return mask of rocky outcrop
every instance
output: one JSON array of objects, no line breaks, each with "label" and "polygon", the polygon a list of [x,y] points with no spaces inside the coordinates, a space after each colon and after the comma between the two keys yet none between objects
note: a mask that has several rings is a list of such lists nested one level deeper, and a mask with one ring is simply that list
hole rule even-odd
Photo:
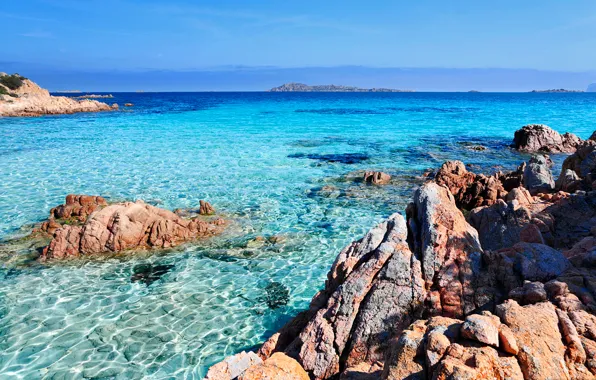
[{"label": "rocky outcrop", "polygon": [[434,181],[440,185],[446,186],[454,196],[457,206],[466,210],[470,210],[476,207],[495,204],[497,200],[505,197],[507,193],[500,179],[501,173],[489,177],[482,175],[478,175],[468,171],[462,161],[448,161],[442,165],[435,177]]},{"label": "rocky outcrop", "polygon": [[[594,183],[596,180],[596,142],[591,139],[580,144],[575,153],[566,158],[563,163],[561,173],[558,180],[561,187],[568,181],[574,186],[580,189],[587,190],[595,189]],[[575,174],[574,176],[571,172]]]},{"label": "rocky outcrop", "polygon": [[417,318],[424,314],[454,317],[462,316],[490,301],[483,295],[485,288],[476,285],[484,281],[477,277],[474,268],[482,265],[480,244],[476,232],[469,226],[461,212],[456,208],[454,198],[448,190],[434,183],[427,183],[417,191],[414,202],[408,210],[408,223],[400,214],[396,214],[372,230],[361,240],[352,244],[342,251],[330,270],[325,289],[314,298],[310,310],[300,315],[265,344],[260,352],[264,358],[273,351],[282,351],[298,360],[305,370],[314,378],[329,378],[363,362],[370,363],[383,360],[391,337],[399,333]]},{"label": "rocky outcrop", "polygon": [[109,111],[117,108],[117,105],[111,106],[105,103],[94,100],[85,99],[79,100],[68,97],[50,95],[48,91],[40,87],[30,80],[23,78],[22,84],[11,92],[12,96],[0,96],[0,116],[35,116],[57,114],[69,114],[81,112],[92,112]]},{"label": "rocky outcrop", "polygon": [[391,179],[390,175],[383,172],[377,171],[366,171],[363,176],[363,181],[366,183],[377,185],[381,185],[389,183]]},{"label": "rocky outcrop", "polygon": [[[493,204],[474,208],[466,219],[460,210],[484,197],[485,192],[471,192],[475,182],[486,183],[483,178],[466,170],[462,163],[450,162],[443,166],[433,181],[425,183],[417,191],[404,216],[395,214],[341,251],[328,274],[325,286],[313,299],[308,310],[301,313],[263,344],[258,354],[264,360],[280,352],[295,359],[312,379],[596,379],[596,292],[596,192],[556,193],[542,179],[548,160],[537,158],[511,176],[531,187],[534,195],[527,188],[519,186],[504,190],[501,174],[493,176],[503,190]],[[576,172],[568,167],[584,182],[591,171]],[[575,162],[580,168],[586,155]]]},{"label": "rocky outcrop", "polygon": [[43,249],[42,259],[59,259],[67,257],[87,255],[136,249],[159,248],[173,247],[187,241],[213,235],[221,231],[224,223],[222,219],[202,219],[198,218],[184,219],[172,212],[149,205],[141,201],[109,204],[101,197],[78,195],[68,195],[65,204],[52,209],[48,220],[42,224],[41,230],[51,234],[52,238],[48,246]]},{"label": "rocky outcrop", "polygon": [[515,132],[513,144],[514,148],[523,152],[533,153],[537,152],[552,153],[573,153],[582,141],[579,137],[570,133],[560,134],[549,127],[541,124],[531,124],[523,127]]}]

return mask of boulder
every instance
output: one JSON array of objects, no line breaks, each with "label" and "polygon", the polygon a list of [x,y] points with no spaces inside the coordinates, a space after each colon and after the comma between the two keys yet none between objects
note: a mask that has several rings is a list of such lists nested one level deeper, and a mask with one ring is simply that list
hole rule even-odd
[{"label": "boulder", "polygon": [[531,305],[521,306],[515,301],[509,300],[497,307],[496,312],[504,324],[508,326],[514,334],[519,350],[517,358],[525,379],[569,379],[570,375],[565,360],[566,347],[562,343],[563,338],[559,330],[559,320],[555,308],[552,304],[544,302]]},{"label": "boulder", "polygon": [[523,243],[518,243],[511,247],[500,250],[499,253],[505,256],[513,261],[515,268],[517,268],[524,281],[537,281],[546,282],[556,277],[569,268],[570,264],[568,259],[560,252],[544,244],[530,243]]},{"label": "boulder", "polygon": [[304,370],[297,361],[280,352],[274,354],[262,363],[257,362],[245,370],[238,378],[238,380],[309,380],[308,374]]},{"label": "boulder", "polygon": [[558,180],[561,185],[567,181],[571,181],[575,179],[569,172],[570,171],[575,173],[579,180],[581,180],[584,184],[583,188],[590,190],[592,182],[596,179],[596,141],[592,140],[587,140],[580,144],[574,154],[573,154],[566,158],[562,165],[561,173]]},{"label": "boulder", "polygon": [[570,169],[565,169],[560,175],[556,182],[556,186],[555,188],[559,191],[563,191],[571,193],[575,192],[577,190],[581,189],[581,185],[582,183],[581,179],[576,172]]},{"label": "boulder", "polygon": [[550,153],[573,153],[582,141],[578,136],[568,133],[560,134],[549,127],[545,125],[537,124],[531,124],[523,127],[515,132],[513,144],[514,148],[520,151],[531,153],[541,152]]},{"label": "boulder", "polygon": [[492,176],[477,175],[467,171],[464,164],[460,161],[448,161],[443,164],[433,180],[440,185],[446,186],[454,197],[458,207],[469,210],[476,207],[490,205],[494,204],[497,200],[505,197],[507,193],[504,188],[502,183],[499,178],[500,174]]},{"label": "boulder", "polygon": [[461,327],[461,335],[465,338],[478,341],[482,343],[496,347],[499,347],[499,332],[500,320],[496,317],[492,315],[478,315],[476,314],[467,316]]},{"label": "boulder", "polygon": [[487,346],[481,347],[468,347],[458,344],[452,344],[448,349],[437,368],[432,378],[437,380],[460,379],[503,379],[520,380],[525,379],[516,359],[512,357],[502,356],[493,348]]},{"label": "boulder", "polygon": [[55,231],[52,239],[47,247],[43,249],[42,259],[58,259],[73,256],[77,256],[146,248],[166,248],[173,247],[187,241],[213,235],[221,231],[224,222],[220,219],[208,221],[196,219],[183,219],[171,211],[162,209],[137,201],[112,204],[99,209],[92,213],[82,225],[65,225]]},{"label": "boulder", "polygon": [[551,168],[554,165],[548,156],[540,155],[534,155],[528,163],[524,171],[524,186],[533,194],[548,192],[552,191],[555,187],[555,183],[552,175]]},{"label": "boulder", "polygon": [[391,179],[390,175],[383,172],[377,171],[366,171],[363,176],[363,181],[366,183],[377,185],[381,185],[389,183]]},{"label": "boulder", "polygon": [[199,200],[200,204],[199,214],[202,215],[210,215],[215,214],[216,211],[211,204],[205,201],[201,200],[200,201]]},{"label": "boulder", "polygon": [[[522,372],[514,355],[519,352],[513,332],[495,316],[486,312],[481,315],[470,315],[465,321],[441,317],[434,317],[428,320],[418,320],[403,331],[399,338],[392,342],[391,355],[387,356],[381,379],[405,379],[523,379]],[[490,340],[493,346],[489,346],[479,340]],[[504,351],[497,350],[500,341]]]},{"label": "boulder", "polygon": [[252,366],[258,364],[262,363],[262,361],[255,353],[242,351],[242,352],[227,358],[221,362],[218,363],[210,368],[204,380],[231,380],[236,379],[245,371]]}]

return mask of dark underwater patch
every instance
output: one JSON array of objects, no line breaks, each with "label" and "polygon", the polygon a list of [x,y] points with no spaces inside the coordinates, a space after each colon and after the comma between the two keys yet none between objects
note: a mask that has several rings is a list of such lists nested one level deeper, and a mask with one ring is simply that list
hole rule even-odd
[{"label": "dark underwater patch", "polygon": [[154,282],[158,280],[172,269],[175,265],[165,264],[154,265],[152,264],[138,264],[133,269],[133,273],[131,277],[131,282],[139,282],[143,283],[148,286]]},{"label": "dark underwater patch", "polygon": [[271,282],[266,286],[265,291],[266,292],[264,300],[267,304],[270,309],[276,309],[282,306],[285,306],[289,301],[289,291],[287,287],[282,284],[278,282]]},{"label": "dark underwater patch", "polygon": [[370,158],[368,155],[360,153],[329,154],[313,154],[298,153],[289,155],[288,154],[288,158],[305,158],[331,163],[356,164],[367,160]]},{"label": "dark underwater patch", "polygon": [[370,109],[362,109],[340,108],[326,108],[322,109],[298,109],[294,111],[300,113],[310,113],[328,115],[379,115],[392,113],[386,110]]},{"label": "dark underwater patch", "polygon": [[439,107],[417,106],[412,107],[385,107],[381,109],[394,112],[401,112],[424,113],[432,112],[439,113],[454,113],[471,112],[478,111],[478,108],[464,107]]}]

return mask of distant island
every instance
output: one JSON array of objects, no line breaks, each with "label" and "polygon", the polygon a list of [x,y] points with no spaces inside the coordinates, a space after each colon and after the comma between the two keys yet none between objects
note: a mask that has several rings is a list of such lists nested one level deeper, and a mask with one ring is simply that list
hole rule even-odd
[{"label": "distant island", "polygon": [[585,91],[581,90],[577,90],[557,89],[549,89],[547,90],[533,90],[529,92],[534,93],[581,93]]},{"label": "distant island", "polygon": [[335,85],[314,85],[312,86],[300,83],[287,83],[277,87],[275,87],[269,90],[269,92],[415,92],[411,90],[402,90],[383,88],[374,88],[368,89],[351,86]]}]

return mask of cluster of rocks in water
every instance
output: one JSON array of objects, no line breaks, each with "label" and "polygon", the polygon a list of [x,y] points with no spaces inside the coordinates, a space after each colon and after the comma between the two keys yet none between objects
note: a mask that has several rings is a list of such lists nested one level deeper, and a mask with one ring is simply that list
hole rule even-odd
[{"label": "cluster of rocks in water", "polygon": [[559,177],[555,182],[551,172],[552,162],[544,155],[536,155],[513,172],[487,176],[469,172],[461,161],[446,162],[437,173],[417,190],[404,215],[396,213],[342,250],[331,267],[324,288],[315,295],[308,310],[303,311],[265,342],[257,353],[245,352],[230,357],[210,369],[207,379],[434,379],[596,379],[596,174],[596,140],[583,141],[567,137],[556,140],[552,131],[541,126],[531,126],[516,134],[516,145],[527,152],[571,152],[570,144],[574,144],[573,154],[565,160]]},{"label": "cluster of rocks in water", "polygon": [[70,195],[66,197],[65,204],[53,208],[48,219],[35,230],[33,234],[45,234],[50,237],[49,244],[42,249],[41,260],[57,259],[131,250],[158,248],[172,248],[185,242],[215,235],[223,230],[226,221],[213,215],[216,210],[208,203],[201,200],[198,212],[182,210],[170,211],[147,204],[142,201],[113,203],[109,204],[102,196]]}]

